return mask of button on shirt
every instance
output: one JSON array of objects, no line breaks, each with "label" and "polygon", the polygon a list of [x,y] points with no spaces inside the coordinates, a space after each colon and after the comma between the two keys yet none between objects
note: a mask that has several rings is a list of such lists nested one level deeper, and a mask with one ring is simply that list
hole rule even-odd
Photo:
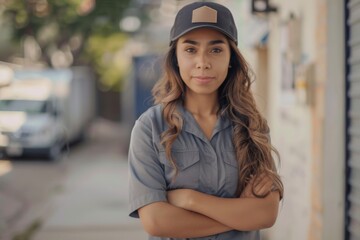
[{"label": "button on shirt", "polygon": [[[131,217],[139,217],[137,210],[142,207],[151,203],[160,201],[167,202],[166,192],[173,189],[185,188],[190,189],[224,198],[231,198],[236,197],[236,192],[238,177],[237,162],[232,141],[232,127],[231,122],[224,114],[219,116],[210,141],[205,135],[192,115],[180,103],[177,107],[183,119],[183,127],[181,132],[175,141],[172,146],[172,156],[178,167],[179,173],[173,181],[175,171],[168,160],[166,156],[164,147],[160,143],[160,136],[167,129],[167,125],[162,116],[162,107],[158,105],[152,107],[142,114],[136,122],[132,131],[128,158],[129,162],[129,209]],[[189,239],[253,240],[260,240],[259,231],[233,231],[222,233],[216,235]],[[150,240],[167,240],[176,238],[164,238],[149,236]]]}]

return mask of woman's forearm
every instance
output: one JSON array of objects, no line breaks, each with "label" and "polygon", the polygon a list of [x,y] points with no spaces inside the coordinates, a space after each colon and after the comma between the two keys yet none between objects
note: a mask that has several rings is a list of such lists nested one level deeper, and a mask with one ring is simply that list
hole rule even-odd
[{"label": "woman's forearm", "polygon": [[279,194],[278,192],[271,192],[266,198],[221,198],[195,191],[192,191],[186,205],[182,206],[186,209],[202,214],[234,229],[244,231],[263,229],[271,227],[275,222],[278,214]]},{"label": "woman's forearm", "polygon": [[203,237],[228,231],[232,230],[231,228],[212,219],[206,216],[177,207],[165,202],[156,202],[139,209],[139,214],[144,228],[150,235],[154,236],[163,237],[184,238]]}]

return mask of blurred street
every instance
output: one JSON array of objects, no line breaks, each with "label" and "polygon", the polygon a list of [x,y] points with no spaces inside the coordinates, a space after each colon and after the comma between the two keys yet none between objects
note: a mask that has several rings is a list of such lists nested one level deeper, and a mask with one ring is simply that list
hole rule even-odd
[{"label": "blurred street", "polygon": [[[164,73],[163,56],[169,49],[169,35],[177,13],[184,5],[200,0],[132,0],[110,1],[82,0],[0,0],[0,240],[38,240],[147,239],[139,220],[129,218],[127,210],[127,154],[129,134],[136,119],[153,104],[151,89]],[[269,126],[272,144],[280,154],[278,169],[285,189],[283,202],[275,225],[262,233],[262,240],[360,240],[360,0],[333,1],[329,0],[302,1],[256,0],[213,0],[231,9],[237,28],[238,48],[251,70],[251,88],[257,107]],[[85,135],[87,140],[60,153],[66,143],[81,140]],[[22,158],[41,155],[45,158]]]},{"label": "blurred street", "polygon": [[104,239],[145,239],[146,235],[140,227],[139,221],[130,219],[127,214],[127,171],[126,146],[122,126],[106,120],[98,120],[92,125],[87,141],[71,149],[69,153],[65,153],[62,159],[56,162],[49,162],[45,160],[37,161],[33,159],[11,161],[11,170],[7,174],[0,176],[0,203],[1,235],[0,239],[5,240],[12,239],[13,236],[23,232],[36,223],[40,223],[40,227],[36,230],[31,239],[37,240]]}]

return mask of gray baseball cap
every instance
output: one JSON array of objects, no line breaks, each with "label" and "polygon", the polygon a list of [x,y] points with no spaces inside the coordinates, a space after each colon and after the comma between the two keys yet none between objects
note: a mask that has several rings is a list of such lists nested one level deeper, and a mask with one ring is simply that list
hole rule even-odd
[{"label": "gray baseball cap", "polygon": [[175,21],[170,33],[170,45],[176,40],[183,35],[194,29],[206,27],[208,28],[212,28],[221,32],[227,36],[237,44],[238,41],[237,36],[237,29],[232,14],[229,9],[222,5],[212,2],[195,2],[185,6],[181,9],[179,11],[176,16]]}]

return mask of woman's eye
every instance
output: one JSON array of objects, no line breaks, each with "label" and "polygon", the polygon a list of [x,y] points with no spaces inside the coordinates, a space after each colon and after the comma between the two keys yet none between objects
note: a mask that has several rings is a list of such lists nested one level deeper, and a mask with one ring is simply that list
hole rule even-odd
[{"label": "woman's eye", "polygon": [[195,51],[195,49],[193,48],[188,48],[184,50],[189,53],[194,53]]},{"label": "woman's eye", "polygon": [[221,53],[222,51],[223,50],[219,48],[215,48],[210,51],[213,53]]}]

